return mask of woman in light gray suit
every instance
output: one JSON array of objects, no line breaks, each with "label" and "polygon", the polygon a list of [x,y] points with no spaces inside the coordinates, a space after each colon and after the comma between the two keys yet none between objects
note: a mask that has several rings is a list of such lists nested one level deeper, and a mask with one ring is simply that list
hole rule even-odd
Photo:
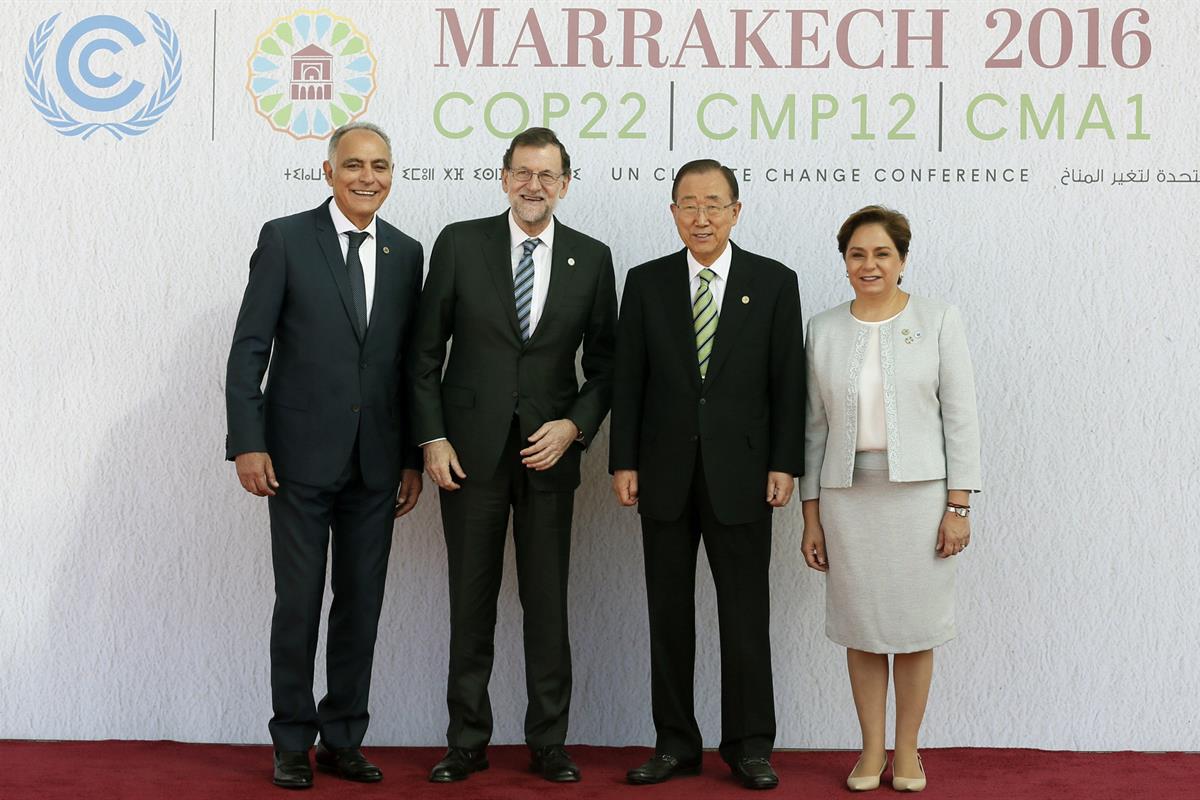
[{"label": "woman in light gray suit", "polygon": [[855,299],[813,317],[807,330],[807,421],[804,475],[800,483],[804,520],[803,552],[808,566],[826,574],[826,635],[847,648],[849,676],[862,732],[863,750],[846,783],[853,790],[877,789],[886,766],[885,715],[889,675],[888,654],[894,654],[893,671],[897,711],[892,783],[898,790],[919,791],[927,784],[916,746],[932,677],[932,648],[955,637],[953,558],[970,544],[969,495],[980,488],[979,439],[972,369],[959,311],[940,301],[911,295],[900,289],[912,232],[903,214],[873,205],[851,215],[838,231],[838,244]]}]

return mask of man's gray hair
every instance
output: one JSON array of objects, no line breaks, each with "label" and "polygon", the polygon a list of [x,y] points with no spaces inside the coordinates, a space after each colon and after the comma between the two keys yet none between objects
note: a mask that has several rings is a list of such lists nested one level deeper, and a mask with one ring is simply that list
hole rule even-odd
[{"label": "man's gray hair", "polygon": [[337,146],[343,136],[350,131],[359,130],[366,130],[376,134],[383,140],[388,149],[389,159],[391,158],[391,146],[389,137],[381,128],[373,123],[364,121],[355,121],[337,128],[329,140],[328,145],[327,158],[335,168],[334,159]]}]

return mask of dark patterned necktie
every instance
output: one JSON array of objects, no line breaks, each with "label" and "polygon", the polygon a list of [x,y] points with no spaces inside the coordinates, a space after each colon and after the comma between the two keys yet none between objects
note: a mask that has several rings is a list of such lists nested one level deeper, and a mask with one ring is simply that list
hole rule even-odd
[{"label": "dark patterned necktie", "polygon": [[348,232],[349,244],[346,259],[346,263],[359,333],[360,337],[365,336],[367,328],[367,310],[365,284],[365,279],[359,253],[359,249],[370,234],[364,232]]}]

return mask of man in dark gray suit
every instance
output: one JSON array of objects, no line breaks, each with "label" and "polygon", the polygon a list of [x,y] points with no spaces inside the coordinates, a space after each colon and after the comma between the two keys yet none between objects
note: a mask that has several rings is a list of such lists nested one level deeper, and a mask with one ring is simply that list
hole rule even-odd
[{"label": "man in dark gray suit", "polygon": [[619,321],[610,454],[614,490],[622,506],[638,505],[641,518],[650,628],[653,719],[657,733],[655,756],[626,775],[630,783],[649,784],[700,772],[703,740],[694,714],[695,582],[698,545],[703,539],[716,590],[720,636],[722,734],[719,753],[745,787],[773,789],[779,781],[769,761],[776,735],[769,630],[769,573],[772,510],[787,505],[803,466],[805,369],[800,302],[795,272],[777,261],[743,250],[729,239],[742,209],[735,173],[714,160],[687,162],[676,174],[670,210],[685,248],[628,271]]},{"label": "man in dark gray suit", "polygon": [[[551,213],[571,184],[570,158],[552,130],[536,127],[516,136],[504,156],[502,184],[511,207],[497,216],[452,224],[444,229],[434,245],[415,332],[414,369],[414,441],[423,444],[425,468],[439,486],[448,556],[451,624],[448,694],[448,752],[430,773],[432,782],[458,781],[487,766],[485,751],[493,728],[487,688],[492,667],[494,630],[508,519],[512,508],[519,591],[523,609],[528,704],[524,727],[535,770],[550,781],[579,781],[579,771],[564,749],[571,688],[571,666],[567,622],[567,584],[574,489],[580,483],[580,457],[609,410],[612,388],[613,351],[617,310],[612,259],[608,246],[558,222]],[[583,385],[576,376],[576,355],[582,344]],[[443,377],[447,339],[454,341]]]},{"label": "man in dark gray suit", "polygon": [[[235,461],[239,480],[248,493],[268,497],[276,594],[271,633],[272,737],[275,749],[274,783],[292,789],[313,785],[308,752],[319,732],[318,765],[353,781],[381,781],[381,771],[363,757],[360,747],[367,728],[370,676],[394,519],[413,509],[421,490],[420,457],[410,437],[403,359],[419,296],[423,257],[421,245],[375,215],[391,187],[393,164],[388,136],[370,123],[352,123],[334,132],[323,167],[334,196],[315,209],[268,222],[262,229],[236,326],[227,368],[228,459]],[[331,530],[333,599],[329,617],[327,694],[317,706],[311,690]],[[270,371],[265,392],[259,389],[269,361]]]}]

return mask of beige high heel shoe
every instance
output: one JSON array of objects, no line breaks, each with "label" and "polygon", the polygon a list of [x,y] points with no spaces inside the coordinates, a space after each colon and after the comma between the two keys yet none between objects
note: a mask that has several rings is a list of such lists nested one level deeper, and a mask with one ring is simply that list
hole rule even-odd
[{"label": "beige high heel shoe", "polygon": [[925,790],[927,783],[923,762],[919,753],[917,755],[918,766],[921,768],[921,776],[917,778],[904,777],[896,775],[894,761],[893,759],[893,768],[892,785],[895,790],[909,792],[919,792]]},{"label": "beige high heel shoe", "polygon": [[872,775],[855,777],[853,773],[858,767],[861,762],[861,757],[846,780],[846,786],[852,791],[858,792],[875,790],[880,787],[882,775],[886,769],[887,765],[886,751],[883,763],[877,775]]}]

